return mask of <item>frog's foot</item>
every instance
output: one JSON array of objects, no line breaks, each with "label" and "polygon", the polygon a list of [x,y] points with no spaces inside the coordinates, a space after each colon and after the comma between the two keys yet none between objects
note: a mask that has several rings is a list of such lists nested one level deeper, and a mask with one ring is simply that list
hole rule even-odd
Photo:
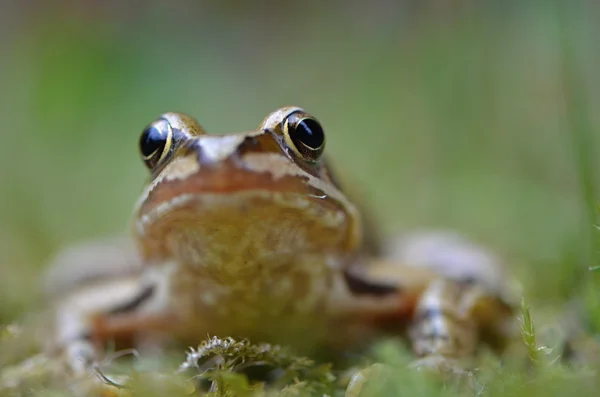
[{"label": "frog's foot", "polygon": [[97,352],[94,348],[93,344],[87,340],[82,339],[73,341],[66,346],[63,358],[64,370],[62,378],[62,382],[76,395],[86,395],[117,396],[118,390],[126,388],[124,384],[126,379],[106,375],[103,369],[117,358],[125,354],[129,353],[129,351],[119,352],[109,356],[101,361],[97,357]]},{"label": "frog's foot", "polygon": [[63,356],[53,356],[42,353],[29,358],[18,364],[4,368],[0,372],[0,394],[7,393],[14,395],[26,395],[44,390],[64,390],[75,396],[93,396],[116,397],[127,379],[123,377],[117,377],[110,375],[106,375],[100,367],[92,364],[88,368],[78,364],[77,372],[75,372],[70,358]]},{"label": "frog's foot", "polygon": [[62,354],[66,368],[65,372],[70,376],[77,377],[84,376],[93,373],[93,369],[99,366],[99,362],[97,359],[97,353],[93,343],[83,337],[66,343],[63,354]]},{"label": "frog's foot", "polygon": [[64,367],[64,376],[67,380],[94,379],[97,383],[119,389],[123,384],[104,374],[104,370],[111,367],[114,360],[132,350],[118,351],[114,353],[107,352],[107,347],[111,345],[118,347],[140,347],[148,350],[152,340],[161,345],[160,339],[178,326],[173,314],[158,304],[160,300],[157,283],[140,283],[138,279],[133,278],[128,280],[121,280],[95,284],[73,291],[56,303],[52,318],[54,331],[53,337],[47,339],[47,351],[62,362]]}]

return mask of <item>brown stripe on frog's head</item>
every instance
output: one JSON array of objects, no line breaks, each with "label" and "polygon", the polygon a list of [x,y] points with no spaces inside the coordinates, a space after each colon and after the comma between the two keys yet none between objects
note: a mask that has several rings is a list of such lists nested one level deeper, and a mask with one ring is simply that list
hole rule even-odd
[{"label": "brown stripe on frog's head", "polygon": [[[316,119],[298,107],[285,107],[277,110],[264,119],[255,131],[222,135],[207,135],[194,119],[174,113],[167,113],[151,125],[163,134],[152,132],[156,139],[144,139],[152,143],[149,148],[141,148],[144,160],[152,172],[152,179],[139,200],[136,211],[136,234],[147,257],[181,256],[185,250],[187,261],[197,262],[203,255],[199,249],[211,239],[211,249],[234,235],[255,233],[255,239],[269,239],[272,231],[254,226],[241,219],[260,215],[265,224],[269,223],[300,249],[312,249],[316,252],[333,251],[348,253],[360,247],[361,225],[357,210],[332,181],[324,159],[325,133]],[[265,240],[264,245],[274,245],[274,251],[285,249],[274,242]],[[163,151],[159,151],[161,137],[165,137]],[[230,234],[218,232],[226,227],[231,229]],[[149,155],[154,161],[146,160]]]}]

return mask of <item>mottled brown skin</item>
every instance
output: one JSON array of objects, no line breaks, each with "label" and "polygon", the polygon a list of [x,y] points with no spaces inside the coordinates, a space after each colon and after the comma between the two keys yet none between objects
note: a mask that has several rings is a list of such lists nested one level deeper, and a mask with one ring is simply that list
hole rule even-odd
[{"label": "mottled brown skin", "polygon": [[[192,117],[168,112],[150,126],[164,134],[164,147],[141,154],[153,175],[136,206],[133,228],[134,245],[129,245],[128,262],[119,267],[119,254],[108,249],[89,251],[94,261],[86,260],[85,249],[61,257],[52,278],[61,291],[54,306],[56,335],[50,351],[65,352],[74,371],[84,372],[101,357],[105,343],[112,340],[133,341],[168,338],[195,345],[208,334],[288,344],[307,350],[326,347],[343,348],[362,343],[383,330],[407,335],[417,355],[435,362],[474,355],[482,339],[500,343],[507,335],[506,325],[512,313],[503,291],[505,281],[494,266],[464,266],[449,256],[421,261],[401,257],[407,249],[379,258],[371,257],[377,248],[371,239],[365,238],[359,209],[338,189],[322,156],[324,145],[304,145],[300,128],[319,125],[300,108],[286,107],[271,113],[254,132],[208,136]],[[85,262],[93,262],[96,268],[73,273],[72,268],[85,266]],[[114,270],[110,272],[97,268],[103,259]],[[71,274],[68,283],[58,281],[62,272]]]}]

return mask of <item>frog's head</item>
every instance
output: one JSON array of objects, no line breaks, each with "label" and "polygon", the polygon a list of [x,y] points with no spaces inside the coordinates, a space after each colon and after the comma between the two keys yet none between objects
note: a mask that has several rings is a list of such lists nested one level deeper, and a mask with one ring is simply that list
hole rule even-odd
[{"label": "frog's head", "polygon": [[325,135],[319,122],[299,107],[285,107],[275,111],[265,118],[255,131],[221,135],[207,135],[194,118],[175,113],[165,113],[142,132],[140,140],[141,156],[153,175],[136,206],[135,232],[144,256],[151,260],[173,259],[186,265],[220,272],[226,269],[235,273],[255,267],[268,267],[270,262],[293,265],[304,257],[323,258],[350,254],[360,245],[361,229],[356,208],[337,187],[324,161]]}]

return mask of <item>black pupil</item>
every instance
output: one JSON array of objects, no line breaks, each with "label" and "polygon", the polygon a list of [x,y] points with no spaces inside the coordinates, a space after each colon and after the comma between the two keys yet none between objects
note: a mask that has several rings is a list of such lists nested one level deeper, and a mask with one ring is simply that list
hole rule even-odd
[{"label": "black pupil", "polygon": [[297,124],[296,131],[297,138],[305,145],[312,149],[317,149],[323,145],[324,139],[324,133],[319,123],[315,119],[307,118],[303,119]]},{"label": "black pupil", "polygon": [[151,155],[156,152],[160,157],[160,152],[165,143],[166,139],[166,135],[154,126],[149,126],[142,134],[140,140],[140,148],[143,156],[147,157]]}]

